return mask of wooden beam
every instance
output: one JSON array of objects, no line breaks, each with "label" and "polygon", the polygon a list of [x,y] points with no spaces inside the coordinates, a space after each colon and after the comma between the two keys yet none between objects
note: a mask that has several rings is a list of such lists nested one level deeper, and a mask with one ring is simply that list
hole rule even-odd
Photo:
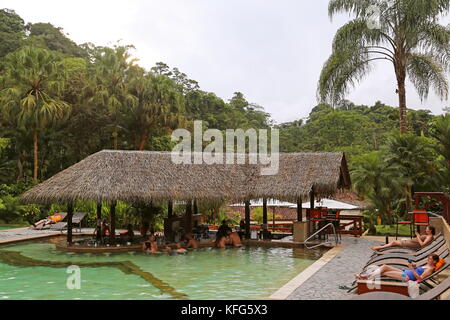
[{"label": "wooden beam", "polygon": [[198,215],[199,213],[197,200],[194,200],[193,211],[194,209],[194,215]]},{"label": "wooden beam", "polygon": [[263,224],[266,224],[267,226],[268,221],[268,217],[267,204],[267,200],[265,197],[263,200]]},{"label": "wooden beam", "polygon": [[299,222],[303,221],[302,204],[302,199],[300,196],[297,200],[297,221]]},{"label": "wooden beam", "polygon": [[186,206],[185,223],[185,233],[191,233],[192,231],[192,215],[193,211],[192,200],[188,201]]},{"label": "wooden beam", "polygon": [[111,227],[111,233],[110,238],[112,246],[113,245],[115,245],[115,241],[116,221],[116,202],[113,202],[110,207],[110,219],[111,219],[110,223]]},{"label": "wooden beam", "polygon": [[71,246],[73,243],[73,225],[72,221],[74,210],[74,208],[73,203],[69,203],[67,206],[67,214],[68,212],[67,219],[67,242],[68,246]]},{"label": "wooden beam", "polygon": [[315,207],[315,193],[313,188],[310,193],[310,209],[314,209]]},{"label": "wooden beam", "polygon": [[97,203],[97,211],[96,209],[97,216],[97,220],[101,220],[102,218],[102,202],[98,202],[100,203]]},{"label": "wooden beam", "polygon": [[250,201],[246,201],[245,204],[245,233],[246,239],[250,239],[251,231],[250,224],[251,220],[250,213]]},{"label": "wooden beam", "polygon": [[173,218],[173,201],[169,201],[168,204],[168,216],[169,220],[171,218]]}]

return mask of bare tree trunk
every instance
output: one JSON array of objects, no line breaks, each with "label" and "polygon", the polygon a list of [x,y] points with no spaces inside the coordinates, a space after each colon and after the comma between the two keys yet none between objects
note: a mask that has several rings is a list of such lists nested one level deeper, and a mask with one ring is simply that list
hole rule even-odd
[{"label": "bare tree trunk", "polygon": [[140,151],[144,151],[145,149],[146,144],[149,137],[149,134],[148,133],[144,133],[141,137],[141,138],[138,150]]},{"label": "bare tree trunk", "polygon": [[38,143],[38,135],[36,130],[35,129],[34,136],[34,167],[33,178],[33,182],[36,183],[38,182]]},{"label": "bare tree trunk", "polygon": [[402,134],[406,134],[408,130],[407,117],[406,95],[405,81],[404,79],[399,85],[399,90],[398,88],[399,94],[399,101],[400,121],[400,133]]}]

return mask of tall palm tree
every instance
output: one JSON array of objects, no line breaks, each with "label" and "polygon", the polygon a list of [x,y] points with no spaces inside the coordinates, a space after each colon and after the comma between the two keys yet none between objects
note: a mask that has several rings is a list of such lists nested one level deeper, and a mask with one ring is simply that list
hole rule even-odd
[{"label": "tall palm tree", "polygon": [[141,151],[145,149],[151,130],[155,130],[174,129],[178,126],[183,124],[185,120],[183,115],[184,107],[184,98],[173,81],[164,75],[156,75],[152,73],[145,74],[141,73],[132,80],[130,85],[132,94],[137,98],[137,102],[132,106],[130,114],[133,128],[138,137],[139,142],[136,148]]},{"label": "tall palm tree", "polygon": [[61,93],[64,87],[64,72],[59,55],[49,50],[28,46],[6,56],[5,61],[5,67],[3,77],[5,87],[0,93],[1,106],[4,115],[11,118],[17,125],[23,129],[27,129],[33,136],[33,147],[34,161],[33,180],[35,184],[38,180],[39,154],[39,136],[42,130],[56,121],[65,119],[70,113],[71,108],[69,104],[61,99]]},{"label": "tall palm tree", "polygon": [[[373,62],[382,60],[392,64],[397,81],[397,91],[399,98],[400,124],[400,130],[402,134],[407,133],[407,108],[405,83],[408,76],[422,99],[426,99],[429,93],[430,87],[434,88],[437,95],[443,99],[448,98],[448,85],[447,74],[450,64],[450,28],[440,25],[438,21],[441,16],[449,12],[450,0],[380,0],[376,3],[372,0],[331,0],[328,9],[330,17],[342,12],[348,12],[356,17],[338,30],[333,42],[333,53],[324,65],[320,78],[318,88],[318,95],[322,101],[336,104],[348,94],[350,87],[354,87],[360,81],[370,72]],[[373,14],[379,9],[379,17]]]},{"label": "tall palm tree", "polygon": [[97,105],[106,109],[113,122],[113,146],[116,151],[118,148],[118,137],[122,114],[133,105],[136,103],[136,97],[129,92],[129,82],[130,74],[134,69],[134,63],[136,60],[131,58],[129,51],[130,46],[116,46],[113,48],[104,48],[96,55],[94,63],[95,77],[95,88],[93,96],[90,100]]}]

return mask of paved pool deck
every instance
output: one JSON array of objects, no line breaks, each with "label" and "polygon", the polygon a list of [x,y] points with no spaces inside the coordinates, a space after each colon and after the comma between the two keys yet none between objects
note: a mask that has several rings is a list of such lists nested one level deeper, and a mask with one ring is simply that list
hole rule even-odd
[{"label": "paved pool deck", "polygon": [[373,253],[372,247],[381,243],[378,239],[365,238],[343,237],[341,246],[334,249],[333,257],[326,257],[321,265],[319,260],[317,270],[302,281],[302,283],[285,299],[289,300],[349,300],[354,297],[354,293],[347,293],[347,290],[339,289],[339,286],[350,286],[354,280],[353,274],[360,272]]},{"label": "paved pool deck", "polygon": [[[5,230],[0,230],[0,244],[4,244],[24,241],[42,239],[66,235],[66,230],[63,234],[61,231],[47,230],[36,230],[31,228],[25,227],[27,228],[21,228]],[[82,229],[81,234],[92,234],[95,229]],[[75,236],[81,233],[78,233],[74,233]]]}]

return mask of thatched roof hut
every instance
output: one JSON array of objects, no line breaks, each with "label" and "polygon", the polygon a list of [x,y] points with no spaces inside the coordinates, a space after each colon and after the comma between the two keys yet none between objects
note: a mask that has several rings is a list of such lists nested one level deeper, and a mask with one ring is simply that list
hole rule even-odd
[{"label": "thatched roof hut", "polygon": [[173,163],[170,152],[105,151],[92,155],[26,192],[21,199],[24,203],[37,203],[44,204],[73,202],[79,200],[101,202],[123,201],[131,204],[138,203],[147,203],[151,201],[184,200],[196,199],[200,201],[242,201],[258,198],[273,198],[289,201],[295,201],[302,196],[305,200],[313,187],[317,197],[325,197],[333,195],[337,190],[350,187],[350,178],[344,153],[314,153],[280,154],[278,174],[273,176],[261,176],[261,165],[216,164],[212,165],[180,165]]}]

